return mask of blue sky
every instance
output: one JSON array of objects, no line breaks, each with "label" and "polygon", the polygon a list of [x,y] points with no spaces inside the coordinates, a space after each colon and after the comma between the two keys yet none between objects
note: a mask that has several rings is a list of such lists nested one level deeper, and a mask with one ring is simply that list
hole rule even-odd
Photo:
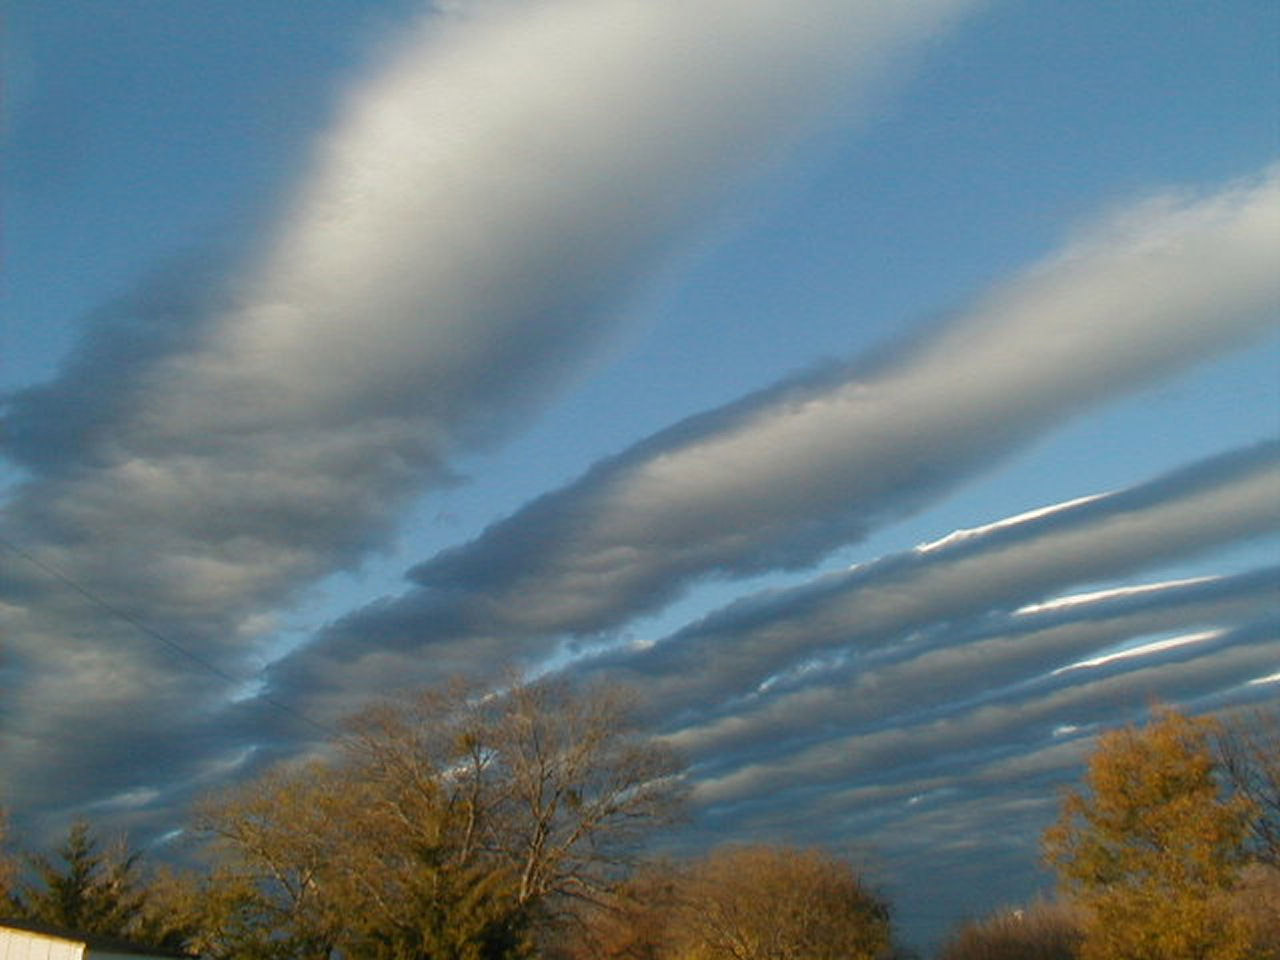
[{"label": "blue sky", "polygon": [[[279,701],[328,723],[370,696],[506,662],[636,683],[656,732],[689,748],[700,812],[685,842],[772,838],[856,848],[894,896],[909,932],[923,943],[949,921],[1035,889],[1035,839],[1098,730],[1139,719],[1152,696],[1207,710],[1273,698],[1275,673],[1280,371],[1276,277],[1280,13],[1267,3],[917,3],[553,0],[440,3],[119,1],[11,5],[5,68],[4,473],[6,542],[243,682],[232,688],[89,604],[39,566],[10,551],[0,581],[5,644],[0,661],[0,798],[37,834],[87,810],[147,833],[176,823],[189,794],[221,780],[250,746],[271,757],[304,749],[310,733],[270,704]],[[1191,641],[1069,671],[1116,648],[1181,637]]]}]

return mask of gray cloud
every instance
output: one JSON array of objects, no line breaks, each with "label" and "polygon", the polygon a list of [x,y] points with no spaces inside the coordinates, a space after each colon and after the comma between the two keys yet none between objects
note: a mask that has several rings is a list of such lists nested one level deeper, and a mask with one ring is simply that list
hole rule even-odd
[{"label": "gray cloud", "polygon": [[[613,329],[625,297],[670,245],[839,102],[855,101],[876,85],[905,49],[940,30],[969,4],[947,0],[898,7],[819,0],[801,14],[778,0],[631,3],[620,0],[543,0],[531,4],[467,6],[411,24],[369,76],[350,90],[303,179],[255,248],[193,274],[179,267],[105,313],[61,377],[5,400],[7,453],[27,474],[6,505],[3,535],[120,612],[192,649],[218,669],[237,675],[256,665],[278,611],[311,581],[352,564],[384,542],[405,504],[425,487],[453,482],[450,455],[500,438],[546,403]],[[67,771],[93,768],[88,755],[116,760],[111,789],[155,778],[140,729],[175,730],[224,702],[229,689],[44,571],[18,562],[2,576],[6,696],[0,704],[0,789],[20,811],[48,806],[94,787]]]},{"label": "gray cloud", "polygon": [[418,588],[347,617],[275,675],[281,687],[312,686],[327,672],[355,682],[391,683],[406,659],[393,653],[423,650],[420,670],[448,669],[463,659],[546,655],[561,636],[605,630],[665,604],[698,578],[803,566],[876,526],[915,509],[1066,418],[1271,329],[1280,284],[1269,253],[1280,240],[1280,174],[1273,171],[1205,197],[1164,197],[1121,212],[986,296],[958,320],[865,375],[845,370],[797,380],[679,425],[596,467],[576,482],[529,504],[466,545],[445,551],[412,570]]},{"label": "gray cloud", "polygon": [[1086,679],[1046,678],[1030,690],[1006,689],[976,704],[961,703],[940,711],[938,718],[852,733],[842,732],[775,761],[743,765],[727,775],[700,782],[695,795],[703,804],[725,804],[740,800],[769,803],[781,802],[783,791],[798,787],[803,792],[824,784],[886,781],[1019,754],[1051,738],[1053,729],[1076,724],[1133,720],[1154,699],[1175,702],[1192,700],[1245,684],[1276,667],[1280,643],[1280,622],[1273,616],[1254,624],[1226,631],[1210,640],[1148,657],[1115,662],[1108,668],[1089,672]]},{"label": "gray cloud", "polygon": [[940,621],[943,625],[878,657],[852,656],[837,667],[802,673],[794,683],[726,703],[716,698],[669,739],[696,758],[708,758],[715,766],[733,764],[736,752],[759,752],[762,744],[782,754],[814,731],[861,723],[883,725],[984,696],[1010,685],[1025,684],[1081,658],[1144,637],[1253,622],[1272,612],[1280,592],[1280,567],[1235,576],[1161,585],[1136,593],[1103,598],[1029,616],[983,616],[974,623]]},{"label": "gray cloud", "polygon": [[[694,708],[705,714],[727,698],[750,694],[773,676],[817,657],[891,646],[914,653],[938,643],[951,645],[989,628],[999,632],[1019,629],[1015,609],[1081,583],[1120,576],[1243,538],[1263,535],[1280,527],[1280,443],[1268,443],[1216,457],[1127,490],[1086,499],[954,534],[939,542],[821,578],[807,585],[744,599],[640,651],[626,650],[604,655],[579,667],[631,678],[652,690],[668,719]],[[1046,610],[1041,623],[1072,617],[1071,610]],[[1141,608],[1145,598],[1136,594],[1118,605]],[[1217,589],[1207,585],[1173,593],[1207,594]],[[1163,598],[1147,596],[1146,606]],[[1090,607],[1074,611],[1087,617]]]},{"label": "gray cloud", "polygon": [[[1148,566],[1275,530],[1280,521],[1280,443],[1271,442],[1222,455],[1124,491],[1089,498],[996,523],[795,588],[747,598],[640,651],[622,649],[576,665],[578,671],[595,671],[642,685],[651,692],[656,711],[669,721],[690,709],[709,711],[728,699],[750,694],[762,683],[812,657],[897,642],[936,623],[943,632],[958,622],[1048,598],[1071,585],[1130,574]],[[512,624],[520,609],[507,614],[508,631],[486,619],[487,608],[468,597],[419,591],[368,609],[337,625],[336,636],[351,648],[362,639],[376,650],[351,659],[317,660],[309,649],[288,660],[276,678],[314,692],[341,687],[344,697],[356,691],[382,688],[507,657],[521,635]],[[423,653],[415,643],[453,636],[456,641],[428,644]]]}]

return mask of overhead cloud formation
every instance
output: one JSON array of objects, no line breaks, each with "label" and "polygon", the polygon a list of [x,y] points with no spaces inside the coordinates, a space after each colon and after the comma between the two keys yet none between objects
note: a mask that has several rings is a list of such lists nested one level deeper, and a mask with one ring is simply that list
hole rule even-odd
[{"label": "overhead cloud formation", "polygon": [[[255,662],[275,612],[315,579],[351,565],[384,542],[405,504],[427,486],[451,483],[450,455],[497,439],[531,416],[608,335],[631,288],[684,231],[839,103],[844,107],[878,85],[903,52],[941,29],[970,4],[952,0],[889,7],[822,0],[797,11],[779,0],[629,3],[624,0],[543,0],[525,4],[458,4],[413,24],[365,80],[348,93],[308,172],[254,250],[200,280],[183,268],[105,312],[58,379],[5,400],[6,453],[27,475],[9,499],[2,534],[35,561],[7,564],[0,585],[5,634],[1,762],[11,803],[26,811],[98,789],[116,743],[139,742],[139,729],[181,726],[235,692],[102,608],[178,641],[213,669],[237,676]],[[51,766],[46,751],[56,742],[64,762]]]},{"label": "overhead cloud formation", "polygon": [[1280,284],[1270,253],[1280,242],[1280,172],[1272,169],[1206,196],[1165,196],[1122,210],[992,292],[953,322],[917,343],[906,355],[870,371],[851,367],[792,381],[678,425],[595,467],[577,482],[534,501],[466,545],[444,551],[411,572],[420,587],[345,618],[276,673],[281,687],[313,688],[321,678],[377,688],[404,676],[406,651],[429,650],[430,661],[446,672],[480,651],[538,659],[566,634],[589,635],[659,608],[696,580],[712,575],[738,576],[811,564],[823,554],[929,502],[1021,445],[1080,412],[1252,339],[1273,326]]},{"label": "overhead cloud formation", "polygon": [[1112,661],[1108,669],[1095,668],[1085,679],[1076,680],[1057,675],[1040,679],[1027,690],[1014,687],[983,697],[979,703],[933,702],[934,717],[918,723],[900,722],[868,732],[840,733],[770,762],[747,764],[724,776],[701,782],[697,798],[709,805],[749,798],[776,804],[779,791],[794,787],[808,792],[820,784],[890,780],[922,766],[951,765],[974,750],[992,756],[1025,751],[1027,738],[1046,739],[1052,730],[1088,717],[1090,726],[1102,715],[1114,724],[1116,711],[1134,720],[1151,700],[1186,701],[1248,683],[1275,665],[1280,622],[1272,615],[1253,625],[1226,632],[1201,635],[1198,643],[1169,648],[1162,654]]},{"label": "overhead cloud formation", "polygon": [[[1138,593],[1111,592],[1063,610],[1029,615],[961,617],[958,623],[895,635],[897,646],[874,655],[851,653],[827,665],[809,664],[763,689],[741,691],[736,701],[714,703],[691,724],[688,718],[667,738],[710,768],[731,766],[741,753],[786,752],[817,730],[887,722],[891,718],[950,709],[954,703],[980,699],[1009,686],[1017,686],[1054,673],[1067,682],[1088,679],[1084,674],[1066,675],[1113,659],[1130,658],[1175,645],[1168,639],[1132,648],[1136,639],[1200,626],[1210,631],[1179,636],[1184,645],[1210,638],[1220,624],[1251,623],[1268,615],[1280,592],[1280,567],[1238,575],[1150,585]],[[1074,667],[1072,657],[1090,657]],[[1114,654],[1098,653],[1110,649],[1124,650]]]},{"label": "overhead cloud formation", "polygon": [[[956,651],[987,633],[1018,634],[1078,618],[1088,625],[1101,612],[1163,605],[1187,597],[1212,596],[1232,581],[1105,593],[1095,600],[1059,601],[1021,610],[1023,605],[1055,596],[1080,584],[1130,575],[1223,545],[1280,530],[1280,443],[1270,442],[1219,456],[1124,491],[1094,496],[969,530],[803,585],[742,600],[646,648],[605,654],[577,668],[629,678],[653,691],[668,721],[678,721],[686,709],[711,717],[727,699],[753,694],[751,704],[734,703],[725,728],[762,737],[778,722],[776,711],[790,712],[790,698],[802,703],[814,694],[793,689],[830,675],[828,670],[805,672],[805,664],[851,654],[856,657],[835,676],[858,675],[868,691],[842,709],[875,711],[876,667],[888,656],[916,655],[942,642]],[[980,659],[987,683],[998,676],[1000,657],[988,649]],[[710,732],[685,731],[685,746],[692,746]],[[814,702],[808,723],[825,715],[826,706]],[[1030,649],[1024,640],[1015,651],[1024,656]]]},{"label": "overhead cloud formation", "polygon": [[[306,160],[275,155],[248,178],[299,179],[262,215],[258,235],[220,258],[169,267],[86,322],[83,340],[52,382],[2,399],[11,483],[0,523],[0,802],[33,848],[84,814],[145,844],[183,823],[188,800],[309,750],[369,698],[461,673],[477,681],[514,666],[635,686],[642,721],[691,759],[691,850],[724,839],[866,844],[906,917],[973,892],[972,912],[1034,892],[1035,838],[1099,731],[1142,718],[1150,696],[1197,711],[1274,700],[1280,688],[1280,441],[1267,365],[1280,343],[1280,174],[1250,119],[1271,105],[1260,84],[1220,70],[1196,72],[1194,125],[1214,120],[1215,151],[1202,150],[1204,127],[1171,123],[1168,89],[1135,76],[1195,29],[1170,15],[1161,34],[1150,10],[1049,16],[999,4],[953,31],[978,0],[465,0],[435,4],[371,54]],[[282,657],[307,589],[417,531],[411,506],[485,532],[436,551],[444,518],[401,592],[355,609]],[[404,5],[307,20],[306,64],[289,86],[332,89],[336,37]],[[628,314],[663,314],[635,350],[558,412],[546,409],[599,361]],[[695,377],[717,396],[746,394],[634,443],[607,415],[627,404],[627,423],[697,410],[682,392]],[[125,167],[106,163],[77,182],[100,217],[155,226],[136,194],[96,197]],[[236,27],[220,62],[244,67],[241,41],[272,19],[242,2],[212,19]],[[711,250],[700,240],[766,192],[774,214]],[[1027,65],[1063,48],[1098,56],[1064,96],[1061,71]],[[915,54],[930,53],[892,114],[866,109]],[[545,443],[476,457],[547,412]],[[816,356],[880,344],[875,352],[757,388]],[[1066,151],[1061,130],[1124,134],[1115,149]],[[873,135],[808,139],[865,116]],[[1100,104],[1097,91],[1144,80],[1145,93]],[[1090,222],[1078,218],[1100,199],[1136,195]],[[211,153],[238,170],[242,135]],[[745,362],[795,331],[805,345]],[[807,176],[755,177],[795,157]],[[1114,72],[1094,44],[1123,35]],[[64,264],[25,286],[35,302]],[[920,324],[921,311],[956,306],[942,323]],[[549,493],[537,478],[583,474]]]}]

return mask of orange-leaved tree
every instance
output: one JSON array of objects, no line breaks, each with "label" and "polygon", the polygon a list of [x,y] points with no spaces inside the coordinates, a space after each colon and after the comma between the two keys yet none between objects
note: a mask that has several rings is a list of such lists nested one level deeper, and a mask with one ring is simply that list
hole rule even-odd
[{"label": "orange-leaved tree", "polygon": [[1211,720],[1190,718],[1171,709],[1161,709],[1145,729],[1126,728],[1102,736],[1087,769],[1085,793],[1068,793],[1060,819],[1045,834],[1045,852],[1067,894],[1086,910],[1082,960],[1247,960],[1255,956],[1250,929],[1230,900],[1243,859],[1250,804],[1244,797],[1223,797],[1210,740],[1216,726]]}]

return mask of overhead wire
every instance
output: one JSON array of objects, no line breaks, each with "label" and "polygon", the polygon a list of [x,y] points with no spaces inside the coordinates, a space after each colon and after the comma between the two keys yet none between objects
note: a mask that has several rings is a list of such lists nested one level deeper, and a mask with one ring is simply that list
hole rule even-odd
[{"label": "overhead wire", "polygon": [[[4,536],[0,536],[0,546],[57,581],[117,619],[128,624],[144,635],[195,664],[203,670],[232,685],[239,686],[252,682],[255,678],[236,676],[104,598],[61,570],[49,564]],[[280,700],[265,694],[258,694],[259,701],[331,737],[340,738],[341,734],[333,728],[309,717]]]}]

